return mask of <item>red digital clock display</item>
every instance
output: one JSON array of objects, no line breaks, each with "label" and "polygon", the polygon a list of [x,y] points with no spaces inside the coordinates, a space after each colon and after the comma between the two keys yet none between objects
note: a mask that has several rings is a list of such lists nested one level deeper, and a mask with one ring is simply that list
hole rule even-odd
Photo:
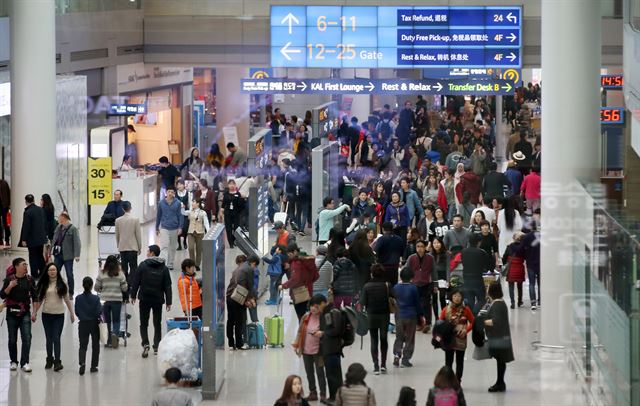
[{"label": "red digital clock display", "polygon": [[622,89],[624,84],[623,75],[601,75],[601,87],[605,89]]},{"label": "red digital clock display", "polygon": [[624,124],[624,108],[615,107],[611,108],[610,107],[601,108],[601,124],[605,124],[609,125],[614,124]]}]

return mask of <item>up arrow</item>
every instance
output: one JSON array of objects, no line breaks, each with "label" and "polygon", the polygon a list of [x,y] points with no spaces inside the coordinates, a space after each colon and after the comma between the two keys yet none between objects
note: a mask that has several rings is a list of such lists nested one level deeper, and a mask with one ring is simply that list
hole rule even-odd
[{"label": "up arrow", "polygon": [[299,20],[290,12],[281,20],[281,24],[289,23],[288,24],[288,33],[292,35],[292,25],[295,21],[295,24],[299,24]]},{"label": "up arrow", "polygon": [[305,82],[301,82],[302,86],[300,85],[297,86],[298,88],[302,87],[301,92],[304,92],[306,90],[307,86]]},{"label": "up arrow", "polygon": [[292,59],[289,55],[289,54],[294,53],[301,53],[301,50],[299,49],[288,49],[291,44],[291,42],[287,42],[281,49],[280,51],[283,56],[288,60],[291,61]]},{"label": "up arrow", "polygon": [[508,83],[506,85],[502,86],[502,89],[507,91],[505,92],[510,92],[512,88],[512,86]]},{"label": "up arrow", "polygon": [[517,24],[517,17],[515,16],[510,12],[507,16],[507,20],[515,24]]},{"label": "up arrow", "polygon": [[517,37],[514,33],[510,33],[509,37],[508,35],[507,37],[510,41],[511,42],[513,43],[517,38]]},{"label": "up arrow", "polygon": [[509,55],[505,57],[510,60],[512,62],[514,62],[517,57],[512,51]]},{"label": "up arrow", "polygon": [[443,87],[441,83],[439,82],[437,82],[437,86],[434,86],[434,89],[437,89],[437,92],[440,92],[441,91]]},{"label": "up arrow", "polygon": [[369,82],[369,85],[367,87],[369,92],[372,92],[375,88],[374,84],[371,82]]}]

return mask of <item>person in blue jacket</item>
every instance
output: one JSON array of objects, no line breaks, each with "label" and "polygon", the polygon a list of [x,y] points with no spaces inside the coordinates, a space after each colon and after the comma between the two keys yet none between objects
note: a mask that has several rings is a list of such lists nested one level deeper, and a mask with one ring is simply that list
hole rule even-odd
[{"label": "person in blue jacket", "polygon": [[270,295],[269,299],[264,304],[271,305],[276,305],[278,302],[278,283],[283,271],[283,264],[287,259],[285,246],[279,245],[274,245],[271,250],[271,259],[264,255],[263,261],[268,264],[267,273],[270,279],[269,291]]},{"label": "person in blue jacket", "polygon": [[424,316],[417,287],[410,282],[414,276],[414,271],[408,267],[404,267],[400,273],[401,283],[396,285],[393,289],[393,295],[396,299],[398,310],[395,317],[396,325],[396,337],[393,348],[394,358],[393,365],[396,367],[412,367],[413,365],[410,361],[414,351],[416,329],[419,323],[422,327],[425,323]]},{"label": "person in blue jacket", "polygon": [[407,207],[409,215],[409,222],[408,226],[412,225],[415,218],[416,225],[424,214],[424,211],[419,197],[416,191],[410,188],[410,180],[407,178],[403,178],[400,182],[401,189],[399,191],[401,200],[404,202]]},{"label": "person in blue jacket", "polygon": [[391,194],[391,203],[386,207],[385,213],[384,222],[389,222],[393,224],[394,234],[398,235],[402,240],[404,245],[406,245],[407,231],[410,224],[410,215],[406,204],[402,201],[400,193],[396,191]]},{"label": "person in blue jacket", "polygon": [[92,343],[92,351],[90,373],[97,373],[98,367],[100,350],[99,327],[99,319],[102,313],[102,308],[99,297],[92,293],[93,283],[93,279],[87,276],[83,280],[82,284],[85,291],[75,298],[75,312],[79,320],[78,329],[80,347],[79,350],[79,374],[84,376],[85,370],[85,366],[86,354],[90,336]]}]

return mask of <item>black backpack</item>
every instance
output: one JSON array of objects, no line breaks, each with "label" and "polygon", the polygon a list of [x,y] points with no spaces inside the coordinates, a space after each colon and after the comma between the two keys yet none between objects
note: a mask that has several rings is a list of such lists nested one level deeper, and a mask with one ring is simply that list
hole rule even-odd
[{"label": "black backpack", "polygon": [[163,291],[164,267],[147,267],[143,275],[142,288],[143,293],[154,293],[156,294]]},{"label": "black backpack", "polygon": [[342,343],[342,347],[350,346],[354,343],[357,323],[357,316],[355,310],[351,307],[347,306],[339,310],[341,314],[343,321],[343,327],[341,335]]},{"label": "black backpack", "polygon": [[388,121],[384,120],[380,122],[379,127],[379,131],[382,135],[382,139],[385,140],[389,139],[391,135],[391,127]]}]

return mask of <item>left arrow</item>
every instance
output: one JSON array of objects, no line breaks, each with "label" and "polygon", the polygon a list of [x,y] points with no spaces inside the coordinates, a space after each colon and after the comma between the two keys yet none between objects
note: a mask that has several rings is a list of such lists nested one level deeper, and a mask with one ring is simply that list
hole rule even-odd
[{"label": "left arrow", "polygon": [[280,51],[283,56],[288,60],[290,61],[293,59],[288,55],[294,53],[301,53],[301,50],[297,49],[288,49],[291,44],[291,42],[287,42],[281,49]]},{"label": "left arrow", "polygon": [[299,20],[290,12],[281,20],[281,24],[283,24],[287,23],[288,25],[288,33],[292,35],[292,24],[295,23],[295,24],[299,24]]}]

